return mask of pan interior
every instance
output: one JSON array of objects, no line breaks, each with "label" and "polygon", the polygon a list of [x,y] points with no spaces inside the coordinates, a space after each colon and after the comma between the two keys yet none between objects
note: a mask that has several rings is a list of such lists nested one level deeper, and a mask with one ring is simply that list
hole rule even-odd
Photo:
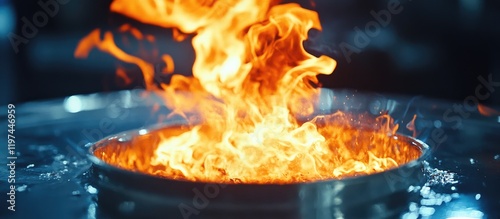
[{"label": "pan interior", "polygon": [[[420,158],[423,154],[425,147],[421,142],[410,137],[397,134],[393,135],[381,132],[373,127],[351,126],[340,124],[330,124],[326,126],[318,126],[321,133],[332,138],[330,149],[328,156],[339,163],[349,163],[351,159],[367,163],[372,162],[374,166],[371,170],[359,171],[353,171],[348,168],[358,168],[356,163],[352,163],[348,166],[341,166],[333,169],[332,174],[314,178],[305,178],[299,173],[284,173],[297,175],[296,180],[283,182],[278,179],[269,179],[257,182],[243,182],[237,179],[225,180],[195,179],[186,177],[180,172],[168,171],[171,167],[167,165],[153,165],[151,161],[154,156],[159,143],[164,139],[173,136],[177,136],[190,130],[190,126],[182,125],[173,125],[157,128],[137,130],[124,133],[101,140],[94,145],[91,152],[97,159],[107,164],[127,171],[136,172],[173,180],[217,183],[240,184],[290,184],[329,180],[338,180],[378,173],[397,168]],[[333,133],[339,133],[348,137],[340,138]],[[340,144],[344,147],[334,147]]]}]

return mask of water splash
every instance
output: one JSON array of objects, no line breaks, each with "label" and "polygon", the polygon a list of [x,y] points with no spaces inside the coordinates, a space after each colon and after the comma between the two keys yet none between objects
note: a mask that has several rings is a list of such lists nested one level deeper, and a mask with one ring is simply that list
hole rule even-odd
[{"label": "water splash", "polygon": [[424,161],[424,163],[425,169],[424,167],[425,174],[428,178],[427,183],[426,181],[425,186],[444,185],[451,184],[455,184],[459,182],[456,179],[456,173],[450,172],[452,171],[442,170],[435,168],[430,167],[428,163]]},{"label": "water splash", "polygon": [[456,186],[451,186],[459,182],[456,179],[457,175],[453,172],[430,167],[429,163],[424,161],[424,172],[428,179],[426,183],[422,187],[418,186],[410,186],[407,192],[413,193],[417,193],[420,197],[420,202],[411,202],[409,205],[408,212],[402,215],[402,218],[407,219],[427,218],[432,217],[436,210],[436,207],[450,202],[454,199],[459,198],[459,193],[453,193],[452,194],[446,193],[438,193],[431,188],[436,187],[443,187],[450,186],[449,191],[456,191]]}]

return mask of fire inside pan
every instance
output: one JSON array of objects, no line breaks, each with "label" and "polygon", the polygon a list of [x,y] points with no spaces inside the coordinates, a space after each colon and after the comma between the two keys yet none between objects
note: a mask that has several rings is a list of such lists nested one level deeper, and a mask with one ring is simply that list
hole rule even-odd
[{"label": "fire inside pan", "polygon": [[[241,181],[213,181],[195,180],[161,174],[164,167],[152,167],[149,163],[162,139],[167,135],[179,135],[189,130],[187,125],[173,125],[130,131],[106,138],[92,145],[90,149],[90,158],[94,164],[93,172],[97,177],[96,184],[100,188],[99,203],[114,214],[118,214],[122,217],[171,218],[289,218],[373,217],[378,218],[392,217],[406,207],[407,189],[410,185],[421,184],[424,180],[422,158],[427,152],[428,147],[419,140],[400,134],[382,134],[360,124],[341,130],[353,136],[344,144],[349,144],[351,148],[362,148],[357,153],[367,154],[371,151],[380,157],[384,154],[393,157],[397,165],[389,169],[371,173],[356,173],[337,177],[333,174],[322,179],[291,182],[242,183]],[[372,144],[362,139],[380,138],[380,136],[386,136],[380,139],[383,144]]]},{"label": "fire inside pan", "polygon": [[[337,64],[334,59],[325,55],[316,56],[308,52],[304,46],[311,29],[322,30],[318,14],[295,3],[280,3],[276,1],[137,1],[114,0],[110,7],[112,11],[147,24],[173,29],[173,38],[177,41],[190,39],[195,53],[192,76],[176,73],[172,56],[153,50],[151,56],[146,50],[129,55],[128,43],[115,43],[116,34],[131,36],[140,43],[156,45],[156,37],[142,32],[129,24],[125,24],[113,31],[96,29],[83,38],[75,50],[75,57],[87,58],[93,48],[111,54],[124,63],[137,65],[141,71],[146,89],[158,95],[164,102],[157,107],[165,106],[173,111],[164,117],[177,116],[185,118],[189,126],[170,124],[165,127],[134,131],[105,139],[95,144],[90,151],[100,187],[99,203],[126,216],[172,218],[208,217],[251,218],[319,218],[380,215],[380,212],[393,212],[401,202],[402,196],[408,186],[422,179],[421,158],[426,147],[417,140],[397,134],[398,126],[387,111],[372,117],[343,110],[317,114],[316,105],[338,102],[338,96],[322,102],[318,75],[331,75]],[[117,75],[128,83],[132,81],[124,68],[118,68]],[[169,82],[158,80],[157,74],[171,75]],[[166,9],[176,8],[173,13],[157,13]]]}]

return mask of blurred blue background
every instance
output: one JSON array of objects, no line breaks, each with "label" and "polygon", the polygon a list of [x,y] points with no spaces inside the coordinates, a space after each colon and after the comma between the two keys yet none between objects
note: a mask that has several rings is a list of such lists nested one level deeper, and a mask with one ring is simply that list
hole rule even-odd
[{"label": "blurred blue background", "polygon": [[[322,0],[313,2],[305,0],[299,1],[304,7],[318,10],[324,29],[322,33],[311,32],[312,40],[306,43],[306,47],[315,54],[327,54],[338,60],[338,66],[333,75],[319,77],[323,86],[333,88],[348,88],[366,91],[395,93],[409,95],[422,95],[433,98],[440,98],[460,101],[470,95],[474,95],[479,82],[476,78],[492,76],[493,81],[500,82],[500,3],[496,1],[474,0],[439,1],[422,0],[418,1],[403,0],[398,1]],[[127,85],[115,77],[116,60],[110,56],[97,51],[93,52],[88,59],[81,60],[73,58],[73,53],[79,40],[95,28],[112,29],[128,22],[145,33],[156,35],[161,44],[153,45],[160,53],[168,53],[173,56],[176,66],[175,72],[189,72],[194,56],[189,41],[177,44],[172,41],[170,31],[142,24],[109,12],[110,0],[0,0],[0,94],[0,104],[48,99],[72,95],[134,88],[141,85],[140,79]],[[388,9],[399,4],[387,25],[373,24],[378,20],[372,15]],[[372,31],[365,46],[356,45],[358,30],[364,31],[367,26]],[[500,105],[500,86],[484,103],[492,105]],[[23,33],[26,21],[41,24],[34,32]],[[139,79],[138,69],[128,66],[134,78]],[[351,55],[346,56],[346,44],[350,46]],[[48,5],[49,13],[38,3]],[[56,7],[46,2],[57,2]]]}]

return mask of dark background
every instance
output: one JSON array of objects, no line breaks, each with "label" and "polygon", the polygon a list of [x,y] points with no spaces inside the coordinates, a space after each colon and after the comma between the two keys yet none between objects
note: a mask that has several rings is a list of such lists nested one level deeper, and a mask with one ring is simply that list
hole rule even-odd
[{"label": "dark background", "polygon": [[[369,22],[376,21],[369,12],[387,10],[388,1],[322,0],[314,3],[322,22],[324,30],[321,34],[311,33],[314,39],[305,45],[314,54],[327,54],[338,60],[338,67],[332,75],[319,77],[324,87],[357,89],[367,91],[416,95],[460,101],[470,95],[475,95],[475,88],[479,85],[478,76],[488,77],[491,73],[494,81],[500,81],[500,4],[495,1],[469,0],[441,1],[400,0],[402,12],[392,15],[388,26],[380,28],[375,36],[370,38],[368,45],[350,56],[351,62],[347,61],[339,46],[343,42],[355,47],[356,27],[364,29]],[[133,84],[126,85],[115,76],[117,60],[96,50],[86,60],[74,59],[73,53],[79,40],[95,28],[112,29],[128,22],[145,33],[156,35],[159,43],[153,46],[163,53],[168,53],[173,56],[177,72],[189,72],[194,58],[189,41],[174,45],[168,30],[141,24],[109,12],[110,0],[65,0],[67,4],[59,4],[59,9],[54,17],[49,17],[48,24],[37,29],[37,33],[24,44],[19,44],[17,53],[9,40],[15,34],[22,36],[23,16],[31,21],[36,13],[42,10],[35,0],[0,0],[0,58],[0,104],[11,102],[22,102],[61,97],[69,95],[128,89],[140,86],[140,79]],[[485,103],[492,105],[500,105],[500,92],[495,92]],[[313,8],[310,1],[300,1],[304,7]],[[133,73],[135,68],[128,66]]]}]

